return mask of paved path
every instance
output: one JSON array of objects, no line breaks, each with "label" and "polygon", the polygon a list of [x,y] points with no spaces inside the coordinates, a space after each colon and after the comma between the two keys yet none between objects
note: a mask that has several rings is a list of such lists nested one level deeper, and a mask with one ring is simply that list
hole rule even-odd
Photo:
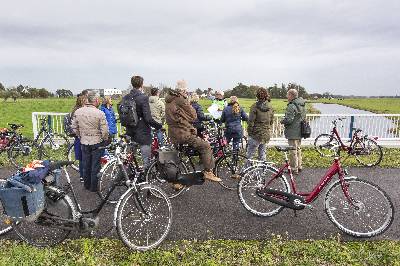
[{"label": "paved path", "polygon": [[[172,200],[173,208],[173,224],[168,239],[172,240],[183,239],[269,239],[273,234],[286,235],[290,239],[324,239],[341,233],[328,219],[323,209],[323,195],[313,203],[314,209],[298,211],[295,217],[293,210],[285,209],[275,217],[267,218],[256,217],[244,209],[239,201],[236,191],[229,191],[214,183],[207,182],[201,186],[194,186],[177,198]],[[400,207],[400,169],[370,168],[349,168],[350,174],[373,182],[378,185],[388,193],[394,204],[396,211]],[[300,191],[310,190],[324,173],[326,169],[305,169],[297,179]],[[83,190],[76,174],[71,170],[73,174],[74,184],[80,199],[84,199],[83,207],[87,208],[95,206],[98,201],[97,195]],[[97,236],[102,236],[112,224],[113,205],[109,205],[102,212],[100,226],[96,233]],[[400,231],[399,220],[395,212],[395,219],[390,229],[376,239],[400,239]],[[4,178],[11,173],[13,169],[0,169],[0,176]],[[104,235],[108,237],[117,237],[115,231]],[[16,238],[15,234],[11,232],[5,237]],[[349,240],[354,239],[343,234],[343,239]],[[78,237],[78,234],[74,234],[70,237]]]}]

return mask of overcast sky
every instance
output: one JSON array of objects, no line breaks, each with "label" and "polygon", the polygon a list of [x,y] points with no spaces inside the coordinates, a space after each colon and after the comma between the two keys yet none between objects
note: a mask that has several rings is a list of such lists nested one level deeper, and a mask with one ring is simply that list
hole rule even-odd
[{"label": "overcast sky", "polygon": [[239,82],[265,86],[296,81],[311,92],[329,92],[350,95],[400,95],[400,0],[357,0],[347,1],[337,0],[281,0],[277,1],[253,0],[151,1],[56,0],[24,1],[13,0],[1,2],[0,17],[0,82],[8,86],[21,84],[52,89],[67,88],[75,92],[89,88],[127,88],[133,74],[143,75],[146,84],[158,85],[162,83],[173,86],[178,79],[186,79],[190,88],[215,88],[230,89]]}]

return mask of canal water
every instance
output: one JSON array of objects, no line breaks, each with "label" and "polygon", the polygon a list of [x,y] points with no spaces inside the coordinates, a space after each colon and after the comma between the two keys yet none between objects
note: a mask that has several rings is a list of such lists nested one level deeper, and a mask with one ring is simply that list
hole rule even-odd
[{"label": "canal water", "polygon": [[[323,133],[330,133],[333,126],[331,122],[342,115],[375,114],[368,111],[356,109],[349,107],[336,104],[313,103],[313,107],[319,110],[321,114],[328,114],[333,115],[337,114],[338,116],[315,118],[310,124],[313,130],[312,136],[315,137]],[[391,138],[396,137],[391,133],[391,129],[396,127],[392,120],[384,117],[358,116],[354,116],[352,127],[362,129],[364,134],[367,134],[371,136],[377,136],[381,138]],[[345,138],[349,138],[349,135],[351,127],[351,116],[343,116],[347,118],[342,122],[338,122],[338,127],[341,137]]]}]

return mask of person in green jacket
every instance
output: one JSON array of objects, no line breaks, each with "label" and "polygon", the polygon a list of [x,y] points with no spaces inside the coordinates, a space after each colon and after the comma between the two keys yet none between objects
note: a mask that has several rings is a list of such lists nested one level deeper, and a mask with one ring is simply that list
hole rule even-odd
[{"label": "person in green jacket", "polygon": [[247,132],[248,132],[247,158],[251,159],[254,155],[258,149],[258,160],[265,161],[266,159],[266,146],[270,139],[274,116],[274,111],[270,102],[270,96],[265,88],[258,88],[256,96],[258,101],[252,105],[250,109]]},{"label": "person in green jacket", "polygon": [[215,100],[211,103],[218,106],[218,111],[222,113],[222,112],[227,105],[228,105],[226,100],[224,98],[224,92],[222,91],[216,91],[215,94]]},{"label": "person in green jacket", "polygon": [[298,96],[298,91],[294,89],[290,89],[287,93],[288,102],[284,118],[281,121],[285,128],[284,134],[286,139],[288,139],[288,144],[296,148],[296,150],[291,150],[289,153],[289,162],[292,170],[294,174],[298,174],[302,169],[301,141],[301,122],[306,116],[305,100]]}]

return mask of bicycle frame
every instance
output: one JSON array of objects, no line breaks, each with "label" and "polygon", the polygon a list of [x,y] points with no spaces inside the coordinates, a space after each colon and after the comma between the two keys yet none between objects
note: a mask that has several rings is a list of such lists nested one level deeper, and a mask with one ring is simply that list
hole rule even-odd
[{"label": "bicycle frame", "polygon": [[292,193],[301,196],[305,198],[305,203],[308,204],[314,201],[324,189],[328,185],[332,179],[334,175],[338,174],[341,186],[344,194],[348,201],[353,205],[353,203],[349,194],[345,181],[345,175],[344,171],[341,166],[339,157],[336,157],[330,167],[326,172],[319,182],[313,189],[311,192],[297,192],[297,186],[296,181],[292,173],[287,154],[285,151],[285,164],[279,169],[277,173],[272,176],[265,186],[267,187],[274,180],[279,177],[283,175],[284,170],[287,169],[290,176],[290,184],[292,191]]}]

